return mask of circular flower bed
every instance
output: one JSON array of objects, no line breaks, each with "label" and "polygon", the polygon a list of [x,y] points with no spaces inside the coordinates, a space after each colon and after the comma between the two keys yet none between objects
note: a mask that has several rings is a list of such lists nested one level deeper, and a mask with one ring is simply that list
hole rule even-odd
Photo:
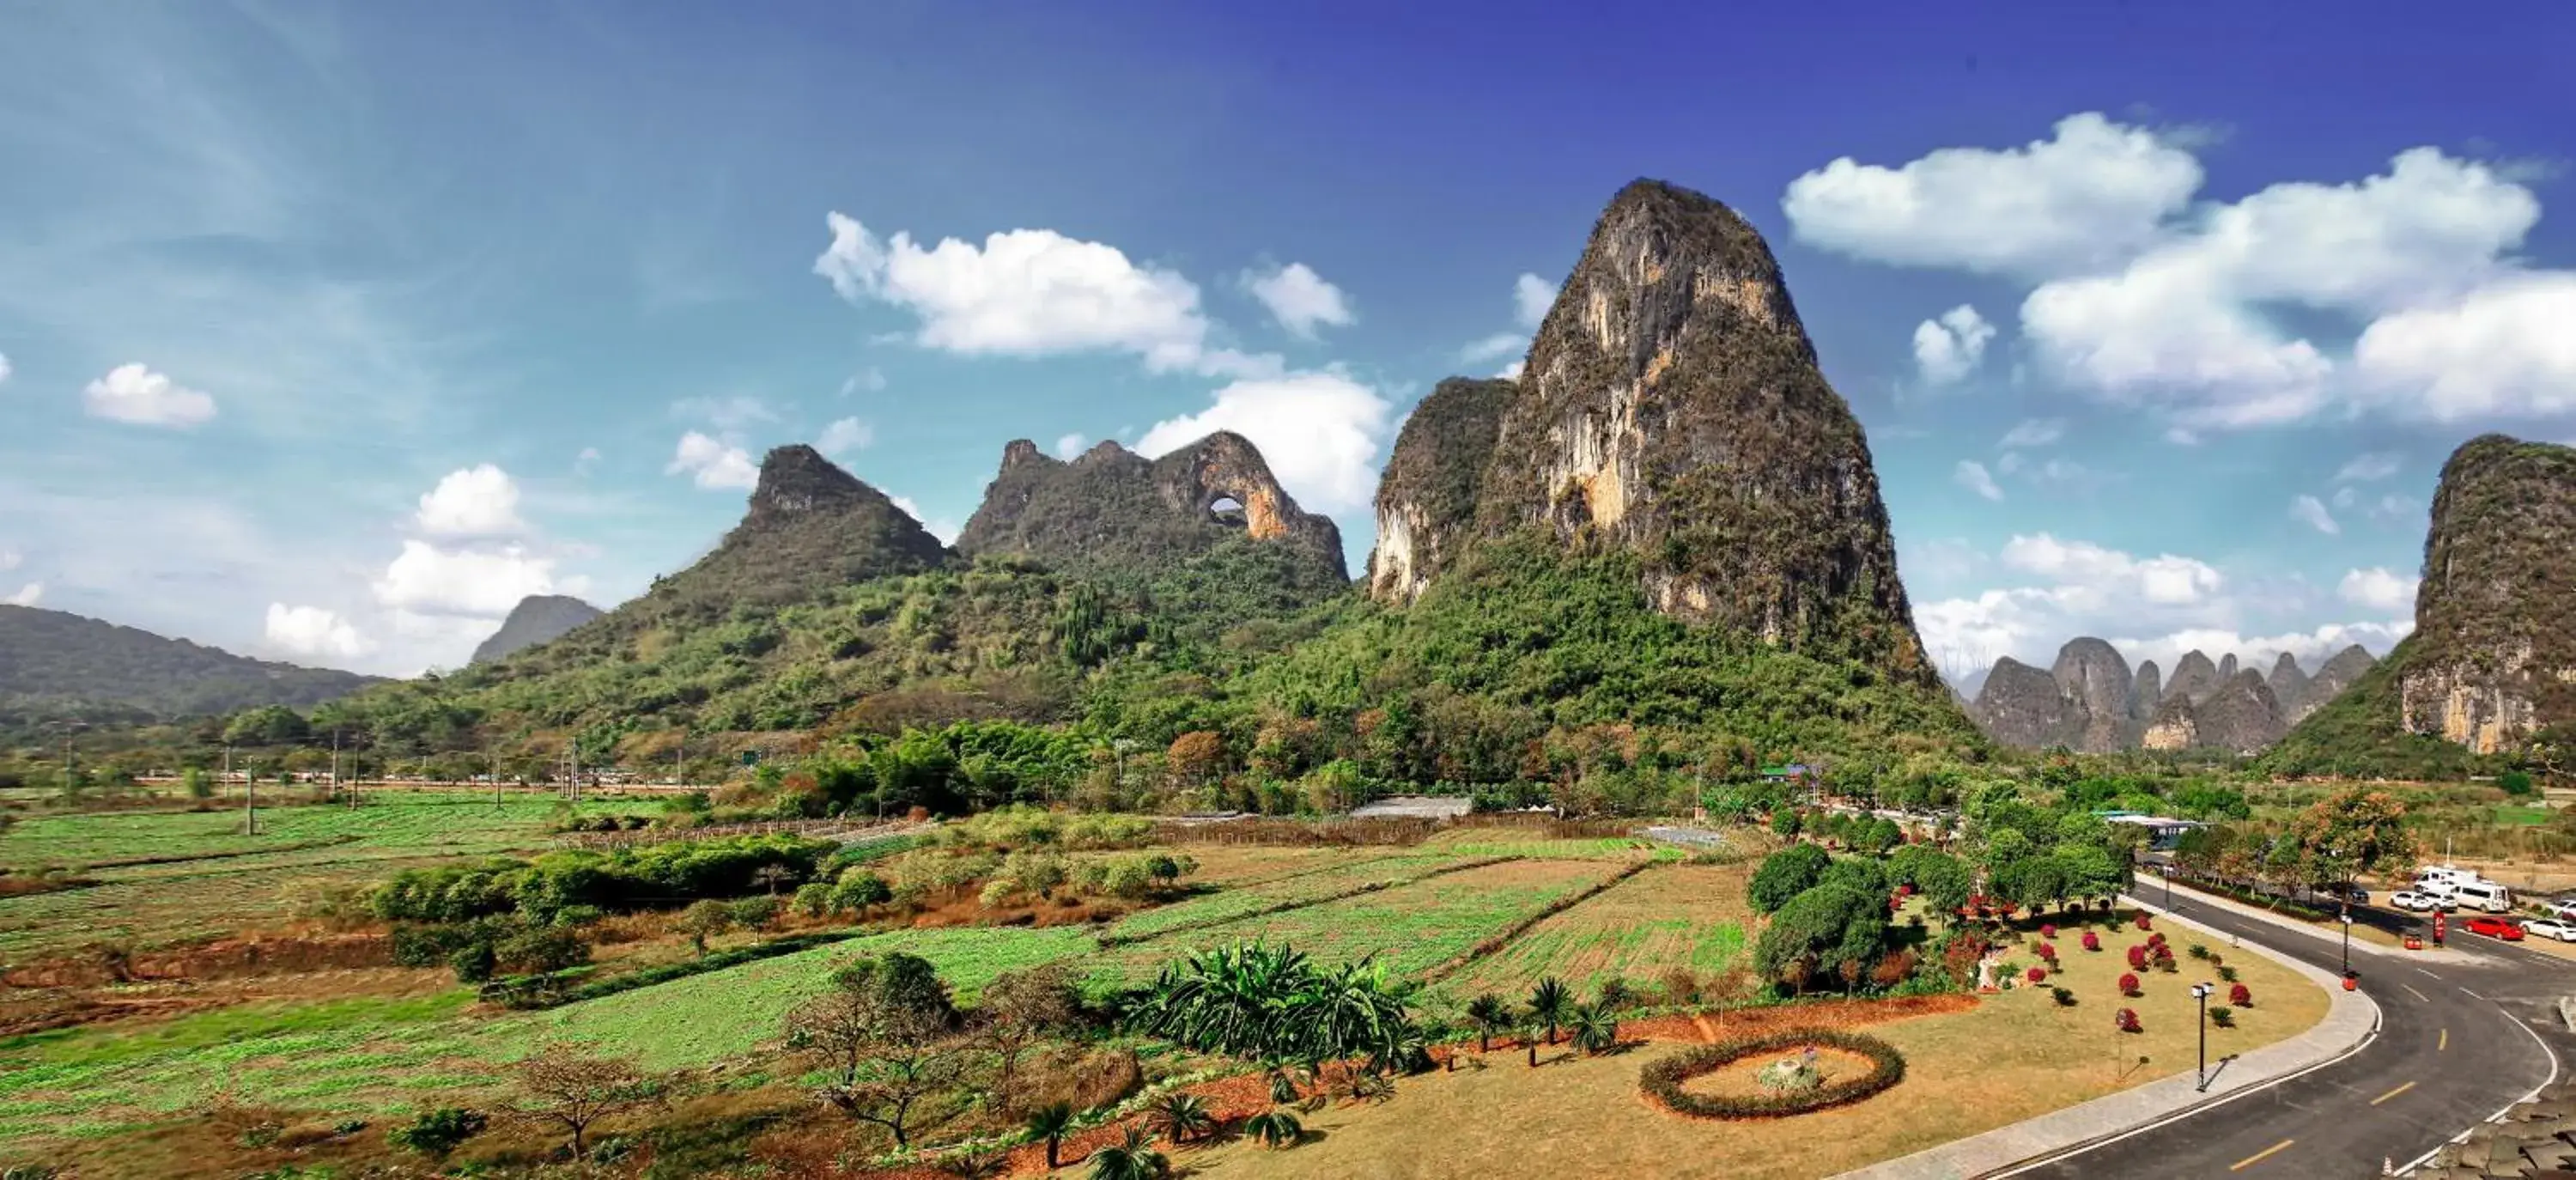
[{"label": "circular flower bed", "polygon": [[[1806,1029],[1722,1041],[1690,1049],[1646,1066],[1641,1075],[1641,1088],[1649,1099],[1668,1111],[1687,1116],[1718,1119],[1766,1118],[1798,1114],[1853,1103],[1875,1095],[1902,1081],[1906,1061],[1895,1047],[1874,1037],[1840,1031]],[[1840,1050],[1868,1058],[1874,1068],[1858,1077],[1834,1080],[1811,1090],[1750,1095],[1698,1095],[1683,1089],[1686,1082],[1761,1053],[1812,1046]]]}]

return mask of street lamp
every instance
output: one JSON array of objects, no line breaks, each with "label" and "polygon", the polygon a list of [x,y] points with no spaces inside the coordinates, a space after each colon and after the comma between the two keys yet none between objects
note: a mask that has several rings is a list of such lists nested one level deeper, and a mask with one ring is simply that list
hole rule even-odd
[{"label": "street lamp", "polygon": [[2350,900],[2348,896],[2344,899],[2339,917],[2342,930],[2342,974],[2348,980],[2352,974],[2349,955],[2353,919],[2350,907]]},{"label": "street lamp", "polygon": [[2199,1058],[2197,1091],[2205,1092],[2209,1080],[2206,1069],[2206,1038],[2208,998],[2215,988],[2208,981],[2192,985],[2190,992],[2199,1002],[2200,1017],[2199,1032]]},{"label": "street lamp", "polygon": [[2169,861],[2159,863],[2159,869],[2162,876],[2164,885],[2165,907],[2169,912],[2172,908],[2171,885],[2174,873],[2174,865]]}]

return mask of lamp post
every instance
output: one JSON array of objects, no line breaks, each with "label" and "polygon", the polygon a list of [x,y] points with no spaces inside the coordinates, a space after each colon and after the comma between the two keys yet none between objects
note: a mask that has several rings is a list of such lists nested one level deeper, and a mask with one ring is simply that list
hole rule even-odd
[{"label": "lamp post", "polygon": [[2349,956],[2351,934],[2353,919],[2350,907],[2350,898],[2346,896],[2339,917],[2342,930],[2342,974],[2348,980],[2352,975]]},{"label": "lamp post", "polygon": [[2208,981],[2192,985],[2190,992],[2199,1001],[2200,1019],[2198,1034],[2199,1059],[2196,1090],[2205,1092],[2209,1080],[2206,1070],[2206,1039],[2208,998],[2215,988]]},{"label": "lamp post", "polygon": [[2175,868],[2170,861],[2159,863],[2159,869],[2163,879],[2164,887],[2165,908],[2170,911],[2172,907],[2171,885]]}]

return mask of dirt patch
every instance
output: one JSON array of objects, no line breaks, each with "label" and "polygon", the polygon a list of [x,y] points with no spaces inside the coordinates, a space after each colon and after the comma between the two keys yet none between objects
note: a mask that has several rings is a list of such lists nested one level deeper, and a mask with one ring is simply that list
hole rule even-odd
[{"label": "dirt patch", "polygon": [[94,987],[117,983],[232,978],[384,966],[392,964],[391,940],[381,932],[332,936],[296,936],[225,939],[187,947],[136,953],[111,948],[24,965],[0,974],[0,985],[17,988]]},{"label": "dirt patch", "polygon": [[[1776,1063],[1798,1055],[1798,1049],[1782,1051],[1762,1053],[1732,1063],[1721,1069],[1688,1079],[1682,1086],[1683,1092],[1696,1096],[1716,1098],[1761,1096],[1773,1092],[1761,1083],[1760,1072]],[[1826,1083],[1869,1074],[1876,1064],[1859,1053],[1827,1047],[1816,1047],[1816,1066]]]}]

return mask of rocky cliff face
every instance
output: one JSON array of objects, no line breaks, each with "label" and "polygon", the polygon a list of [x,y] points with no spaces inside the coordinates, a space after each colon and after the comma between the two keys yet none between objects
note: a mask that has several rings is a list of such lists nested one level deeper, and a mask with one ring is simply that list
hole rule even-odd
[{"label": "rocky cliff face", "polygon": [[1348,585],[1338,529],[1329,518],[1304,512],[1278,483],[1257,448],[1239,434],[1219,432],[1151,461],[1109,441],[1066,463],[1045,455],[1026,439],[1007,444],[1000,469],[957,541],[957,549],[970,556],[992,553],[1023,554],[1069,568],[1134,572],[1158,569],[1239,538],[1272,545],[1293,556],[1297,579],[1311,588],[1339,589]]},{"label": "rocky cliff face", "polygon": [[2437,736],[2485,754],[2517,747],[2536,729],[2576,719],[2576,449],[2488,434],[2461,446],[2446,463],[2434,498],[2412,641],[2397,678],[2401,725],[2409,732]]},{"label": "rocky cliff face", "polygon": [[2141,749],[2172,752],[2196,748],[2201,745],[2195,716],[2188,699],[2180,695],[2170,695],[2162,699],[2141,735]]},{"label": "rocky cliff face", "polygon": [[2194,650],[2180,658],[2164,688],[2163,698],[2179,697],[2195,703],[2204,698],[2222,682],[2216,665],[2202,652]]},{"label": "rocky cliff face", "polygon": [[[1770,249],[1749,223],[1716,200],[1660,182],[1638,180],[1609,204],[1533,341],[1522,378],[1503,401],[1495,442],[1476,490],[1479,538],[1543,528],[1575,546],[1621,546],[1639,555],[1650,600],[1663,612],[1753,635],[1784,649],[1860,659],[1929,689],[1938,681],[1923,653],[1902,584],[1867,443],[1847,404],[1826,384]],[[1384,592],[1418,593],[1425,537],[1409,527],[1371,566],[1389,574]],[[1417,498],[1399,486],[1394,503]]]},{"label": "rocky cliff face", "polygon": [[2068,745],[2082,752],[2108,752],[2126,747],[2132,738],[2128,715],[2134,682],[2126,661],[2107,641],[2084,636],[2062,646],[2051,671],[2052,678],[2077,708],[2076,732]]},{"label": "rocky cliff face", "polygon": [[743,520],[706,556],[684,571],[656,581],[644,597],[614,613],[625,617],[674,612],[714,618],[739,608],[765,609],[811,599],[835,587],[889,575],[917,572],[938,565],[948,557],[944,546],[884,494],[841,469],[807,445],[774,448],[764,459]]},{"label": "rocky cliff face", "polygon": [[[2080,752],[2099,753],[2140,747],[2162,750],[2209,748],[2243,753],[2263,749],[2279,739],[2298,716],[2282,690],[2310,710],[2339,694],[2372,665],[2372,657],[2357,646],[2339,654],[2311,681],[2291,654],[2280,653],[2269,676],[2231,656],[2216,665],[2196,650],[2178,662],[2175,682],[2162,684],[2156,663],[2146,660],[2133,676],[2121,654],[2103,639],[2073,639],[2061,648],[2044,692],[2035,669],[2006,659],[1995,666],[1999,677],[2009,664],[2014,673],[2000,688],[1992,678],[1970,707],[1970,715],[1998,742],[2037,747],[2064,744]],[[2217,673],[2228,666],[2240,669],[2222,681]]]},{"label": "rocky cliff face", "polygon": [[2142,724],[2151,721],[2162,696],[2162,684],[2158,665],[2151,659],[2140,664],[2135,677],[2128,713],[2131,720]]},{"label": "rocky cliff face", "polygon": [[2031,748],[2046,748],[2067,743],[2072,732],[2080,729],[2079,704],[2062,690],[2057,680],[2048,672],[2006,657],[1998,660],[1988,674],[1969,712],[1996,741]]},{"label": "rocky cliff face", "polygon": [[583,624],[602,616],[604,612],[577,598],[555,595],[538,595],[525,598],[511,611],[498,630],[475,649],[470,662],[477,664],[498,660],[520,650],[550,642]]},{"label": "rocky cliff face", "polygon": [[2314,677],[2309,680],[2304,693],[2296,705],[2286,706],[2292,723],[2296,723],[2345,692],[2378,663],[2367,650],[2356,644],[2343,649],[2324,663]]},{"label": "rocky cliff face", "polygon": [[2282,652],[2266,681],[2286,720],[2295,721],[2309,691],[2310,679],[2290,652]]},{"label": "rocky cliff face", "polygon": [[1471,539],[1486,467],[1491,462],[1504,411],[1518,387],[1513,381],[1453,378],[1440,382],[1406,419],[1384,469],[1376,499],[1377,540],[1368,563],[1369,593],[1383,601],[1411,602]]},{"label": "rocky cliff face", "polygon": [[2247,668],[2231,677],[2192,707],[2198,745],[2244,754],[2260,751],[2279,739],[2287,728],[2280,709],[2262,673]]}]

